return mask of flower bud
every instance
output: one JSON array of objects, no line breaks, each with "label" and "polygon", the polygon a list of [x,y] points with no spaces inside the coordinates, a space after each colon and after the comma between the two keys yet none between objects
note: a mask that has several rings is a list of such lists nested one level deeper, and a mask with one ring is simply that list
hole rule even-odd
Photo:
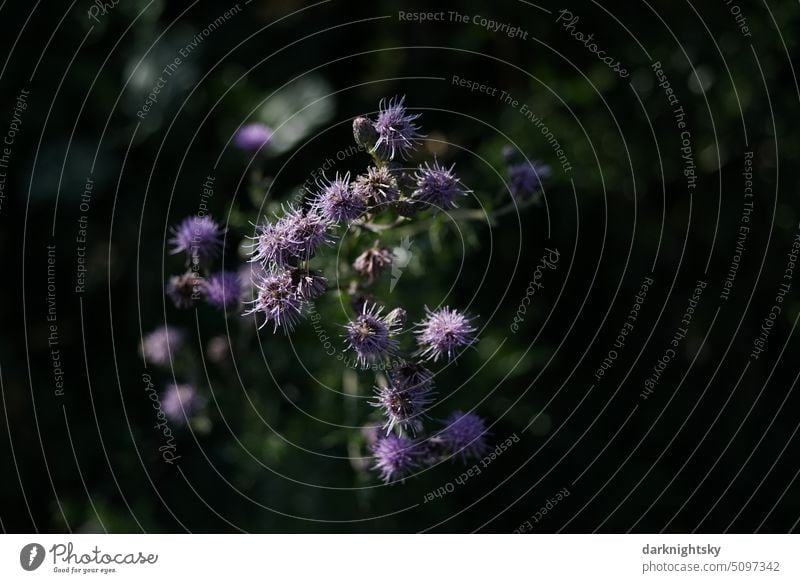
[{"label": "flower bud", "polygon": [[378,139],[378,134],[374,126],[372,121],[365,117],[357,117],[353,122],[353,133],[356,143],[370,152],[375,146]]}]

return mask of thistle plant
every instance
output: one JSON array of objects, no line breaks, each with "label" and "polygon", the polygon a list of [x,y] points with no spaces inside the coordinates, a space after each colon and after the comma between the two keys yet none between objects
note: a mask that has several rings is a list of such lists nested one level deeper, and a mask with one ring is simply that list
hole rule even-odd
[{"label": "thistle plant", "polygon": [[[191,270],[171,278],[166,292],[177,308],[197,308],[200,300],[231,315],[243,303],[242,315],[255,318],[259,329],[269,325],[272,332],[291,333],[309,315],[318,313],[315,305],[329,293],[349,297],[352,314],[340,323],[342,349],[365,374],[374,374],[372,406],[381,419],[358,434],[368,441],[377,474],[385,483],[401,481],[417,471],[447,459],[465,460],[482,456],[488,448],[486,422],[475,413],[456,411],[438,422],[430,412],[436,403],[436,373],[428,367],[450,364],[479,342],[477,316],[459,308],[444,305],[410,316],[405,306],[393,304],[378,294],[374,286],[384,272],[395,269],[390,240],[408,242],[407,228],[422,228],[442,211],[474,219],[474,210],[452,211],[472,193],[457,176],[455,164],[428,159],[406,168],[401,165],[415,156],[424,138],[418,125],[420,114],[407,111],[404,98],[381,99],[376,117],[359,116],[352,124],[355,143],[372,158],[361,174],[339,173],[314,179],[302,200],[283,205],[277,213],[254,223],[248,264],[233,271],[208,271],[222,251],[223,229],[210,217],[189,217],[173,229],[172,253],[186,253]],[[520,197],[534,198],[550,168],[507,159],[512,208],[516,208]],[[339,273],[327,273],[326,251],[349,254],[353,247],[344,244],[346,233],[366,234],[373,244],[343,258],[354,279],[341,286]],[[166,329],[146,337],[144,351],[148,358],[163,364],[167,350]],[[244,150],[256,150],[270,139],[267,130],[249,127],[242,130],[235,141]],[[196,393],[170,387],[170,405],[179,400],[183,407],[169,407],[190,414]],[[209,353],[224,356],[228,343]],[[168,341],[180,345],[183,335],[172,335]]]}]

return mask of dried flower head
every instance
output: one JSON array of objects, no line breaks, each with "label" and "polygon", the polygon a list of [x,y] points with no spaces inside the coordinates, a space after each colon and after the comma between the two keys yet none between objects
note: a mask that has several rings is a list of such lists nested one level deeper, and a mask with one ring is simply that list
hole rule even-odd
[{"label": "dried flower head", "polygon": [[227,309],[238,305],[242,295],[242,284],[240,276],[238,272],[223,271],[211,275],[206,286],[206,299],[208,303],[218,308]]},{"label": "dried flower head", "polygon": [[448,455],[459,455],[464,459],[482,457],[488,448],[486,441],[487,433],[486,425],[482,418],[475,414],[456,411],[444,421],[444,427],[431,440],[440,444]]},{"label": "dried flower head", "polygon": [[141,353],[147,362],[159,365],[164,365],[170,362],[171,357],[181,350],[184,344],[185,338],[184,332],[176,328],[168,326],[161,326],[148,333],[143,339],[141,349]]},{"label": "dried flower head", "polygon": [[166,416],[172,421],[179,424],[183,423],[197,411],[201,405],[201,401],[194,387],[187,384],[169,384],[166,388],[162,397],[161,406]]},{"label": "dried flower head", "polygon": [[369,403],[373,406],[381,408],[386,419],[384,426],[388,434],[396,427],[405,432],[415,435],[417,431],[422,430],[422,419],[428,406],[433,402],[430,386],[425,384],[406,385],[395,382],[392,376],[384,385],[375,387],[376,396],[375,400]]},{"label": "dried flower head", "polygon": [[363,365],[389,356],[394,353],[397,347],[397,341],[392,337],[401,331],[396,324],[388,322],[381,315],[383,308],[374,304],[364,303],[361,313],[346,325],[346,342],[357,354],[359,363]]},{"label": "dried flower head", "polygon": [[431,311],[426,307],[427,318],[418,324],[417,341],[422,355],[436,362],[442,355],[452,360],[457,350],[474,344],[477,340],[474,334],[476,330],[471,324],[471,318],[449,307],[445,307],[435,311]]},{"label": "dried flower head", "polygon": [[204,297],[207,291],[207,281],[195,271],[187,271],[186,273],[170,277],[169,281],[166,288],[166,293],[177,308],[189,308]]},{"label": "dried flower head", "polygon": [[309,301],[317,298],[324,294],[327,288],[327,280],[319,270],[313,270],[298,268],[291,270],[292,280],[296,287],[298,295],[304,300]]},{"label": "dried flower head", "polygon": [[234,139],[234,143],[243,151],[252,153],[260,150],[269,142],[273,134],[272,129],[261,123],[255,122],[242,126],[236,133]]},{"label": "dried flower head", "polygon": [[171,253],[176,254],[182,252],[186,252],[188,261],[204,264],[218,255],[222,249],[224,229],[209,216],[192,216],[183,220],[177,227],[172,229],[173,237],[170,242],[173,246]]},{"label": "dried flower head", "polygon": [[431,165],[427,163],[419,166],[418,170],[415,174],[416,182],[416,188],[412,194],[412,198],[419,203],[441,209],[445,209],[455,207],[455,197],[465,195],[470,191],[461,188],[458,178],[454,174],[454,163],[450,168],[446,168],[435,162]]},{"label": "dried flower head", "polygon": [[405,97],[399,99],[395,97],[389,100],[384,99],[380,100],[378,116],[374,126],[378,134],[378,139],[373,150],[381,159],[392,160],[396,155],[405,160],[421,141],[422,135],[414,122],[421,114],[408,114],[404,104]]},{"label": "dried flower head", "polygon": [[350,177],[349,172],[342,177],[337,173],[335,178],[331,180],[324,178],[317,184],[320,188],[314,203],[314,207],[324,218],[333,223],[350,222],[360,217],[366,210],[365,200],[359,194],[355,192],[350,183]]},{"label": "dried flower head", "polygon": [[291,275],[288,271],[276,271],[267,274],[255,282],[257,291],[255,299],[249,302],[252,306],[244,315],[248,315],[256,313],[264,313],[265,319],[259,328],[263,327],[268,322],[273,322],[275,332],[279,326],[288,332],[292,330],[298,321],[303,304],[302,299],[297,292],[297,286],[293,283]]},{"label": "dried flower head", "polygon": [[418,446],[411,440],[401,436],[390,434],[378,440],[373,447],[373,452],[376,462],[374,467],[380,474],[381,479],[386,483],[399,479],[401,480],[410,473],[417,466]]},{"label": "dried flower head", "polygon": [[397,180],[388,168],[384,166],[378,167],[372,166],[367,169],[367,174],[358,176],[353,183],[352,187],[355,193],[361,197],[369,207],[382,206],[395,201],[399,198],[400,192]]},{"label": "dried flower head", "polygon": [[374,245],[366,250],[354,260],[353,266],[356,272],[367,277],[370,284],[374,282],[375,280],[392,262],[393,255],[391,250],[380,246],[380,241],[375,241]]}]

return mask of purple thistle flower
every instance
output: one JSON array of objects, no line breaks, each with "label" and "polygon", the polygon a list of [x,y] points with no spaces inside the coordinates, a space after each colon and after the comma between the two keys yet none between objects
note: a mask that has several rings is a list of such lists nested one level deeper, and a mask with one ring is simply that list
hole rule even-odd
[{"label": "purple thistle flower", "polygon": [[365,200],[353,189],[350,183],[350,173],[345,174],[343,178],[337,173],[333,180],[324,179],[318,183],[320,190],[314,203],[314,208],[327,220],[334,223],[351,221],[360,217],[366,210]]},{"label": "purple thistle flower", "polygon": [[406,477],[417,465],[418,447],[414,442],[404,437],[391,434],[378,440],[373,447],[373,451],[376,463],[374,467],[380,474],[381,479],[386,483]]},{"label": "purple thistle flower", "polygon": [[216,257],[222,248],[223,244],[222,236],[225,230],[221,228],[219,224],[210,217],[206,216],[192,216],[183,220],[178,227],[172,229],[173,237],[169,242],[173,245],[172,254],[183,252],[187,253],[187,258],[194,263],[207,261]]},{"label": "purple thistle flower", "polygon": [[446,355],[448,359],[452,360],[457,349],[473,345],[477,340],[474,334],[476,330],[471,324],[471,318],[449,307],[445,307],[433,312],[426,307],[427,318],[418,324],[417,341],[420,347],[421,355],[436,362],[441,356]]},{"label": "purple thistle flower", "polygon": [[255,282],[257,290],[256,298],[250,302],[253,307],[243,315],[248,315],[261,312],[265,315],[265,321],[259,328],[263,327],[269,321],[273,322],[275,332],[279,326],[290,332],[296,324],[302,309],[303,302],[297,292],[297,287],[292,281],[291,274],[287,271],[279,271],[277,272],[269,273]]},{"label": "purple thistle flower", "polygon": [[170,362],[170,357],[179,351],[183,346],[185,338],[185,334],[181,330],[167,326],[161,326],[148,333],[143,339],[141,349],[141,353],[146,361],[159,365],[164,365]]},{"label": "purple thistle flower", "polygon": [[488,448],[486,441],[487,433],[486,425],[482,418],[473,413],[465,413],[457,411],[445,420],[445,427],[432,438],[433,442],[440,444],[448,455],[459,455],[464,459],[481,457]]},{"label": "purple thistle flower", "polygon": [[218,308],[225,309],[238,305],[242,294],[242,283],[238,272],[223,271],[211,275],[207,283],[205,290],[208,303]]},{"label": "purple thistle flower", "polygon": [[378,138],[375,144],[374,151],[381,159],[392,160],[397,153],[404,161],[421,141],[422,136],[419,131],[419,127],[414,124],[415,119],[420,118],[420,114],[408,114],[404,105],[405,97],[399,99],[395,97],[389,100],[383,99],[379,102],[379,112],[374,127],[378,134]]},{"label": "purple thistle flower", "polygon": [[168,384],[162,397],[161,407],[167,417],[175,423],[182,424],[198,410],[201,404],[201,399],[197,394],[193,386],[186,384]]},{"label": "purple thistle flower", "polygon": [[379,386],[375,388],[376,400],[369,403],[373,406],[382,408],[386,419],[384,426],[388,434],[396,427],[413,435],[422,428],[422,418],[426,409],[433,401],[430,386],[426,384],[406,385],[395,382],[391,376],[385,386]]},{"label": "purple thistle flower", "polygon": [[186,273],[175,276],[171,276],[166,289],[166,293],[177,308],[188,308],[193,306],[195,302],[203,298],[207,289],[207,281],[195,271],[187,271]]},{"label": "purple thistle flower", "polygon": [[295,245],[291,240],[287,223],[279,220],[273,223],[269,222],[258,227],[252,254],[250,261],[255,262],[260,262],[264,268],[271,264],[278,266],[285,266],[294,256]]},{"label": "purple thistle flower", "polygon": [[509,187],[510,192],[514,198],[519,198],[536,194],[539,190],[541,186],[541,181],[549,177],[551,173],[550,166],[528,161],[510,165],[507,170]]},{"label": "purple thistle flower", "polygon": [[389,169],[385,166],[377,167],[372,166],[367,169],[367,174],[358,176],[353,183],[352,187],[355,193],[366,202],[368,206],[384,205],[391,202],[398,200],[400,193],[398,182]]},{"label": "purple thistle flower", "polygon": [[324,294],[327,290],[327,280],[319,270],[309,270],[297,268],[291,271],[292,280],[296,287],[298,296],[304,300],[309,301],[317,298]]},{"label": "purple thistle flower", "polygon": [[416,182],[416,188],[412,194],[414,200],[428,206],[444,209],[456,206],[455,201],[456,196],[465,195],[471,191],[460,188],[459,181],[453,172],[455,164],[448,168],[442,167],[437,161],[432,165],[426,163],[420,166],[415,174]]},{"label": "purple thistle flower", "polygon": [[391,355],[397,349],[397,342],[392,336],[400,332],[399,326],[394,322],[388,322],[381,314],[383,308],[376,305],[365,302],[360,315],[346,325],[346,337],[348,345],[357,353],[359,363],[364,365],[371,361],[377,360]]},{"label": "purple thistle flower", "polygon": [[272,129],[262,123],[254,122],[243,126],[237,131],[234,137],[234,142],[242,151],[253,153],[263,148],[270,140],[273,134]]},{"label": "purple thistle flower", "polygon": [[305,212],[290,205],[284,216],[280,221],[285,224],[288,239],[291,245],[291,254],[295,257],[301,259],[309,259],[314,256],[318,247],[325,244],[333,243],[328,234],[330,223],[320,215],[317,211],[312,209]]}]

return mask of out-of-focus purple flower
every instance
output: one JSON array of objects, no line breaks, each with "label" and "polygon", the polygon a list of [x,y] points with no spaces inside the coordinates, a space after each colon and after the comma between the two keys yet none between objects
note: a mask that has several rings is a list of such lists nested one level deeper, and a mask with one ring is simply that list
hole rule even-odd
[{"label": "out-of-focus purple flower", "polygon": [[184,332],[177,328],[166,326],[161,326],[148,333],[143,339],[141,350],[142,355],[148,363],[153,363],[159,365],[164,365],[170,362],[170,358],[180,351],[184,344],[185,336]]},{"label": "out-of-focus purple flower", "polygon": [[541,182],[551,175],[551,169],[548,165],[525,161],[515,164],[510,165],[507,169],[509,189],[512,195],[516,198],[528,197],[537,193],[541,187]]},{"label": "out-of-focus purple flower", "polygon": [[452,361],[457,350],[474,344],[477,340],[474,334],[476,330],[471,324],[471,318],[449,307],[444,307],[434,312],[426,308],[427,318],[418,324],[417,339],[421,351],[421,355],[436,362],[440,357],[445,356]]},{"label": "out-of-focus purple flower", "polygon": [[372,247],[366,250],[356,258],[353,264],[355,271],[367,277],[370,284],[392,263],[393,257],[392,251],[387,248],[381,246],[377,240]]},{"label": "out-of-focus purple flower", "polygon": [[386,166],[376,167],[372,166],[367,169],[367,174],[358,176],[353,183],[352,187],[355,193],[371,207],[376,206],[382,206],[397,200],[400,196],[400,192],[397,180]]},{"label": "out-of-focus purple flower", "polygon": [[171,253],[176,254],[182,252],[187,253],[187,259],[194,263],[198,262],[204,263],[218,255],[223,245],[222,237],[225,230],[209,216],[192,216],[183,220],[177,227],[172,229],[174,237],[169,241],[173,246]]},{"label": "out-of-focus purple flower", "polygon": [[297,287],[292,281],[291,274],[287,271],[277,271],[269,273],[255,282],[257,291],[256,298],[249,303],[253,306],[243,315],[248,315],[260,312],[264,314],[265,320],[259,328],[263,327],[268,322],[273,322],[275,332],[279,326],[287,332],[292,330],[296,324],[301,312],[303,302],[297,292]]},{"label": "out-of-focus purple flower", "polygon": [[460,455],[463,459],[480,457],[489,449],[486,442],[487,432],[486,425],[482,418],[475,414],[456,411],[444,421],[445,427],[433,437],[432,441],[440,444],[448,455]]},{"label": "out-of-focus purple flower", "polygon": [[293,283],[296,285],[297,293],[303,300],[309,301],[317,298],[324,294],[327,289],[327,278],[324,277],[321,271],[297,268],[292,270],[291,274]]},{"label": "out-of-focus purple flower", "polygon": [[181,275],[171,276],[166,289],[166,293],[177,308],[189,308],[205,296],[207,289],[207,281],[195,271],[189,271]]},{"label": "out-of-focus purple flower", "polygon": [[206,355],[210,361],[219,364],[225,362],[230,357],[231,349],[229,341],[227,337],[223,335],[219,335],[211,338],[208,342],[206,348]]},{"label": "out-of-focus purple flower", "polygon": [[171,421],[182,424],[198,410],[201,404],[201,400],[193,386],[186,384],[169,384],[166,388],[162,397],[161,406],[165,414]]},{"label": "out-of-focus purple flower", "polygon": [[374,304],[364,303],[360,314],[346,325],[346,339],[348,344],[357,354],[359,363],[363,365],[390,356],[397,349],[397,341],[392,337],[400,331],[395,322],[388,322],[381,315],[383,308]]},{"label": "out-of-focus purple flower", "polygon": [[394,159],[396,155],[405,160],[421,141],[422,136],[418,127],[414,122],[421,114],[409,114],[404,105],[405,97],[399,99],[395,97],[389,100],[384,99],[380,100],[378,116],[374,126],[378,134],[378,139],[375,145],[374,151],[381,159],[388,160]]},{"label": "out-of-focus purple flower", "polygon": [[366,210],[365,200],[359,194],[355,192],[350,183],[350,173],[345,174],[343,178],[337,173],[333,180],[324,179],[319,182],[320,190],[314,203],[314,208],[326,219],[334,223],[352,221],[360,217]]},{"label": "out-of-focus purple flower", "polygon": [[238,148],[246,152],[253,153],[263,148],[270,140],[273,134],[272,129],[262,123],[254,122],[243,126],[235,133],[234,142]]},{"label": "out-of-focus purple flower", "polygon": [[381,408],[386,418],[384,427],[389,434],[396,427],[413,435],[422,428],[422,419],[428,406],[433,402],[430,390],[430,385],[421,384],[413,385],[406,385],[395,382],[391,376],[388,382],[382,386],[376,387],[376,398],[370,405]]},{"label": "out-of-focus purple flower", "polygon": [[390,434],[378,440],[373,447],[373,451],[376,463],[374,467],[380,474],[381,479],[386,483],[406,477],[417,466],[418,452],[418,446],[412,440],[394,434]]},{"label": "out-of-focus purple flower", "polygon": [[414,200],[427,206],[431,206],[441,209],[456,207],[455,198],[461,195],[466,195],[469,191],[461,188],[458,178],[454,174],[454,164],[448,169],[436,162],[432,165],[426,163],[420,166],[415,174],[416,182],[416,188],[412,194]]},{"label": "out-of-focus purple flower", "polygon": [[233,307],[239,304],[242,293],[242,285],[239,274],[236,272],[225,271],[218,272],[210,276],[206,286],[206,299],[208,303],[218,308],[225,309]]}]

